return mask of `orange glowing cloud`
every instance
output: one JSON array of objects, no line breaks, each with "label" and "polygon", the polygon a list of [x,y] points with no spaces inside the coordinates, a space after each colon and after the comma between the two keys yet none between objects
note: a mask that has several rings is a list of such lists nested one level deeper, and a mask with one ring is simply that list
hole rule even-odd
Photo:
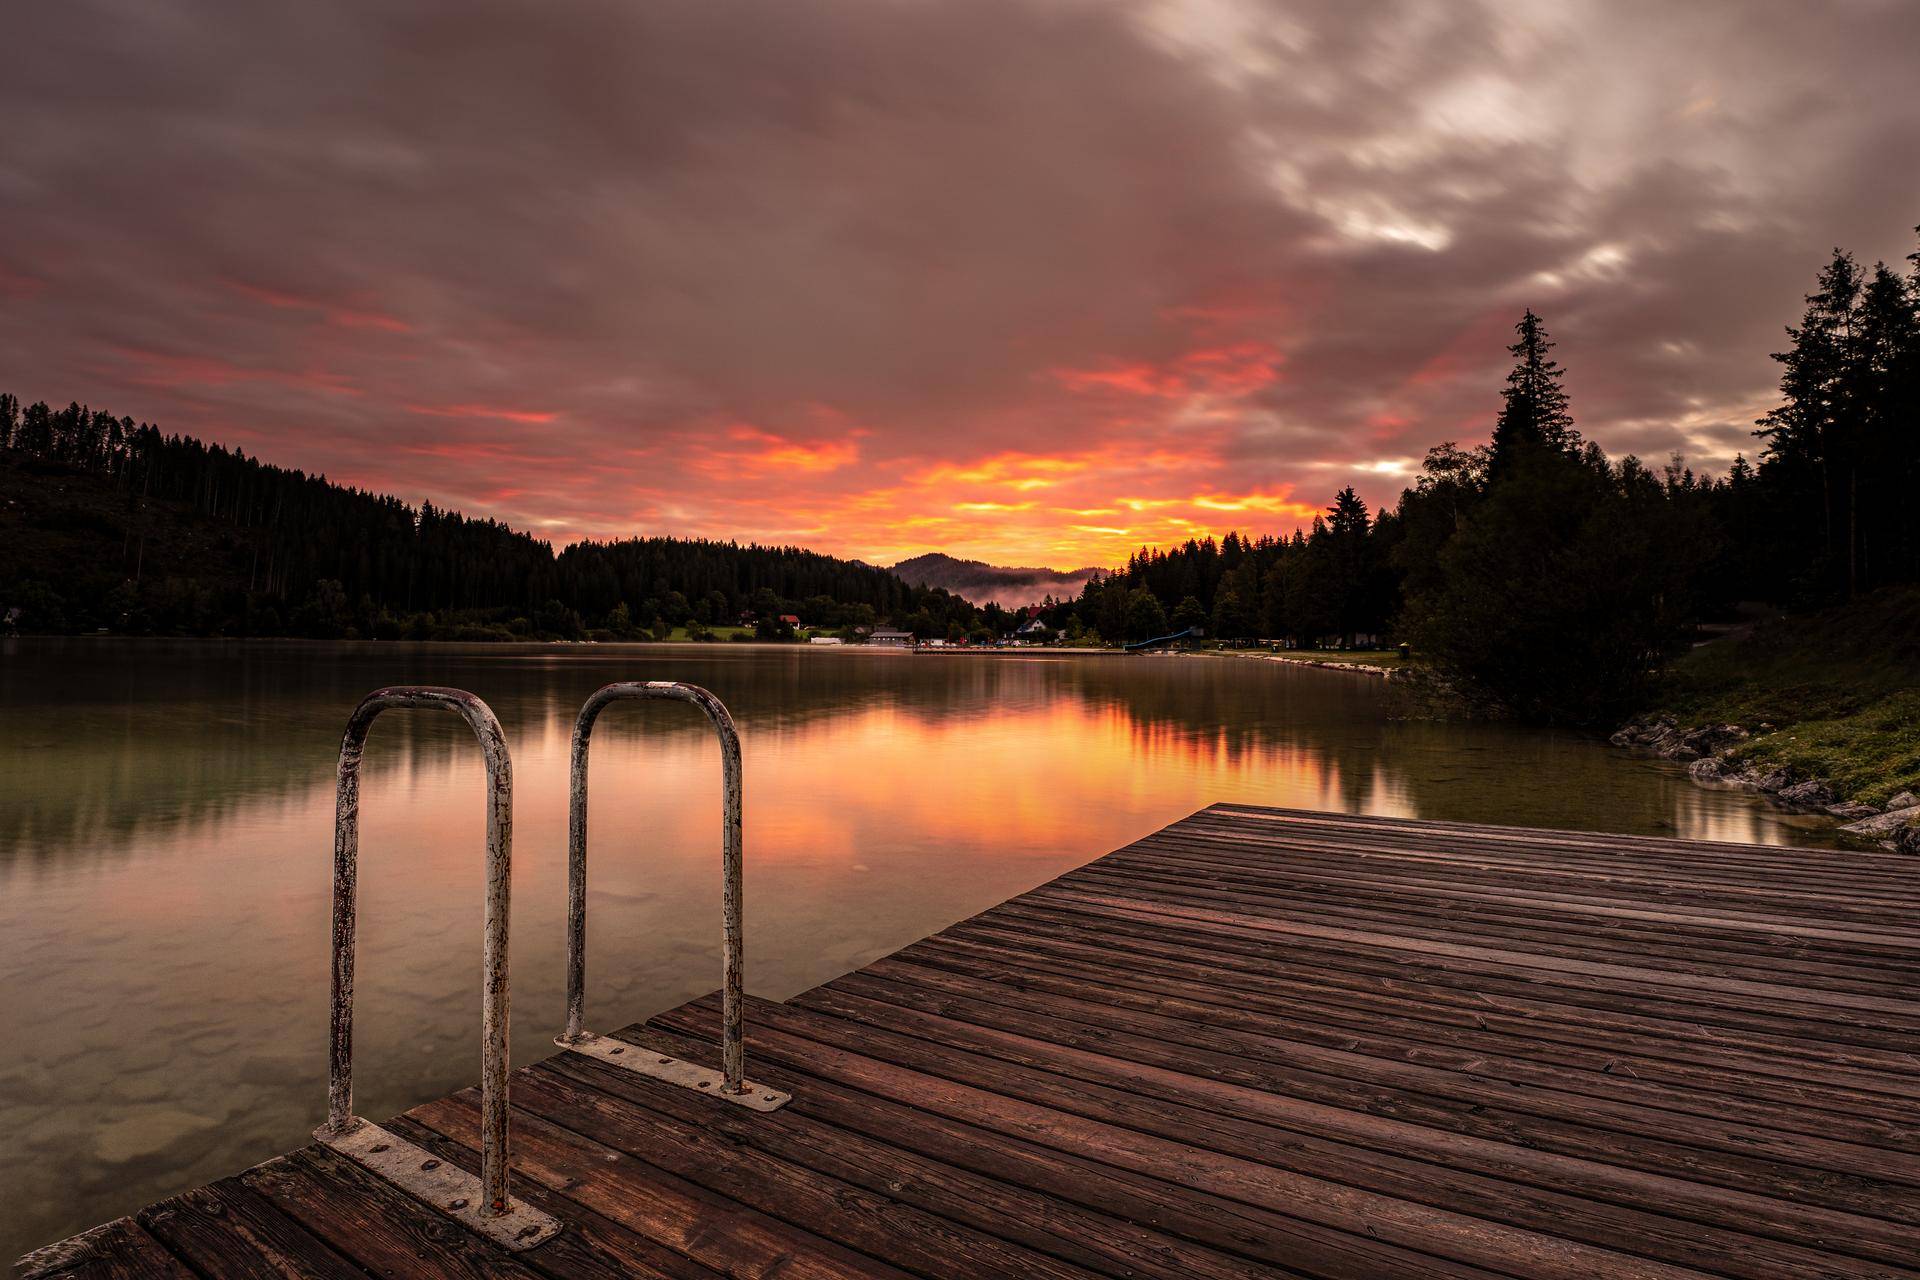
[{"label": "orange glowing cloud", "polygon": [[704,475],[720,479],[757,477],[772,473],[820,476],[856,464],[860,458],[859,437],[866,433],[856,428],[841,438],[813,441],[792,439],[743,422],[735,422],[723,431],[724,442],[695,442],[686,465]]},{"label": "orange glowing cloud", "polygon": [[[1089,449],[1049,454],[1004,451],[939,463],[899,466],[879,460],[844,474],[788,472],[776,491],[747,486],[724,494],[675,492],[668,500],[676,519],[695,520],[728,536],[780,542],[801,541],[823,550],[885,564],[935,547],[968,558],[1069,569],[1119,564],[1141,545],[1241,532],[1284,532],[1311,519],[1319,506],[1296,499],[1286,486],[1239,487],[1221,483],[1234,470],[1209,439],[1197,439],[1185,450],[1170,449],[1152,439],[1114,440]],[[694,468],[711,475],[710,457]],[[752,442],[775,447],[754,433]]]},{"label": "orange glowing cloud", "polygon": [[1147,362],[1113,363],[1087,368],[1063,368],[1052,370],[1053,377],[1062,385],[1075,392],[1109,391],[1134,396],[1169,399],[1196,396],[1235,397],[1278,383],[1284,356],[1271,344],[1257,340],[1246,340],[1218,346],[1193,349],[1161,365]]},{"label": "orange glowing cloud", "polygon": [[1051,487],[1060,483],[1064,478],[1085,472],[1097,465],[1101,455],[1053,456],[1012,453],[1002,453],[962,464],[942,463],[919,472],[912,478],[914,483],[927,486],[958,485],[1001,485],[1020,491]]}]

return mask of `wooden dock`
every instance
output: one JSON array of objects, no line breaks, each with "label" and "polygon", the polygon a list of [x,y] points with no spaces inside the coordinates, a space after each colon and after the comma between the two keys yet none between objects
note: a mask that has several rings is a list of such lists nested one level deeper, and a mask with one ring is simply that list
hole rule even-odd
[{"label": "wooden dock", "polygon": [[[23,1274],[93,1276],[893,1277],[1551,1277],[1580,1280],[1713,1275],[1764,1280],[1920,1275],[1920,866],[1900,857],[1329,815],[1218,805],[783,1005],[754,1000],[746,1010],[750,1075],[795,1099],[764,1115],[563,1053],[512,1076],[513,1193],[564,1221],[560,1236],[510,1255],[317,1144],[23,1259]],[[415,1108],[388,1126],[449,1162],[477,1168],[478,1099],[471,1091]],[[708,997],[620,1033],[666,1052],[712,1060],[719,1004]]]}]

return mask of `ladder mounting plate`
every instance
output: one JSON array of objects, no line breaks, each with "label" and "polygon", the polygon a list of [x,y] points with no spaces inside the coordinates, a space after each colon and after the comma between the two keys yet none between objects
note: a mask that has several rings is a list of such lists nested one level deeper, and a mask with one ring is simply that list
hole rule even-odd
[{"label": "ladder mounting plate", "polygon": [[314,1135],[323,1144],[347,1156],[374,1173],[508,1251],[521,1252],[537,1247],[560,1232],[562,1225],[559,1220],[521,1200],[510,1200],[505,1214],[482,1216],[485,1198],[480,1178],[375,1124],[357,1118],[344,1132],[332,1133],[323,1128]]},{"label": "ladder mounting plate", "polygon": [[792,1099],[788,1093],[746,1080],[744,1092],[736,1094],[724,1090],[724,1077],[718,1070],[676,1058],[647,1046],[596,1035],[588,1031],[575,1041],[557,1037],[555,1043],[564,1048],[648,1078],[707,1094],[761,1112],[775,1111]]}]

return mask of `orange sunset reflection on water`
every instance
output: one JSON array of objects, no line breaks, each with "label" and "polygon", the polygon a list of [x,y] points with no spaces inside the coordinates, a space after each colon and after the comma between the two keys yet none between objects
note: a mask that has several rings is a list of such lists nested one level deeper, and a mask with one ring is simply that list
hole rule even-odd
[{"label": "orange sunset reflection on water", "polygon": [[[543,1057],[562,1018],[568,749],[573,716],[590,691],[614,679],[684,679],[714,690],[742,727],[745,770],[749,990],[785,999],[1218,801],[1752,841],[1819,841],[1820,834],[1742,794],[1695,788],[1676,770],[1567,733],[1394,720],[1375,680],[1238,657],[882,654],[736,646],[436,646],[0,641],[0,937],[0,1032],[12,1048],[0,1068],[0,1202],[13,1206],[0,1245],[18,1252],[302,1143],[323,1110],[333,770],[345,714],[369,688],[404,681],[471,688],[500,715],[514,761],[513,1027],[516,1060]],[[451,715],[391,712],[374,726],[364,764],[355,1081],[360,1112],[380,1117],[470,1083],[476,1074],[483,777],[470,736]],[[601,717],[592,758],[588,1023],[603,1028],[634,1021],[719,985],[719,754],[703,719],[683,705],[619,704]]]}]

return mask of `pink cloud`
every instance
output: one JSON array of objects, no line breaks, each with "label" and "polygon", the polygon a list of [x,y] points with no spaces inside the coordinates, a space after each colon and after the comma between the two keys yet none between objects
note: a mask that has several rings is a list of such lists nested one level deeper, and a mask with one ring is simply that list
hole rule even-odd
[{"label": "pink cloud", "polygon": [[471,403],[447,405],[429,405],[409,404],[404,406],[407,412],[423,416],[462,419],[486,419],[532,425],[552,423],[559,415],[552,411],[533,411]]},{"label": "pink cloud", "polygon": [[247,383],[264,383],[331,395],[361,396],[365,393],[345,374],[324,370],[299,370],[253,366],[206,354],[183,355],[127,346],[111,347],[112,353],[136,367],[125,376],[132,385],[170,391],[224,388]]},{"label": "pink cloud", "polygon": [[412,333],[412,327],[394,316],[370,309],[335,305],[304,297],[243,282],[231,281],[229,286],[240,294],[276,309],[314,312],[327,324],[350,329],[369,329],[394,333]]}]

